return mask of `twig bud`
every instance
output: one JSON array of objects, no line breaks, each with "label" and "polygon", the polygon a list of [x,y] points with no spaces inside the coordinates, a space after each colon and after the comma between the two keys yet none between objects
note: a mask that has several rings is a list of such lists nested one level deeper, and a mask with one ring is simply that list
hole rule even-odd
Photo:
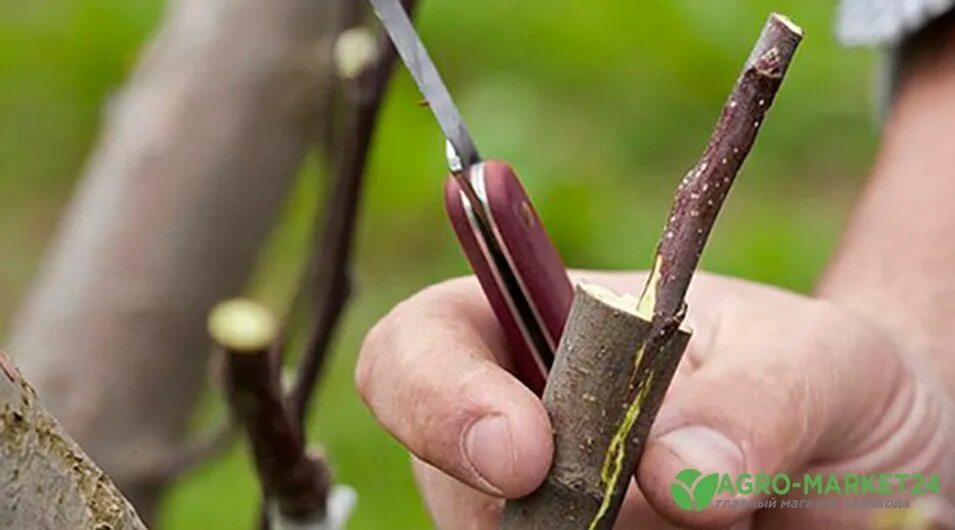
[{"label": "twig bud", "polygon": [[337,38],[334,49],[334,59],[339,76],[344,79],[355,79],[373,60],[376,53],[376,38],[370,30],[363,26],[358,26],[344,31]]}]

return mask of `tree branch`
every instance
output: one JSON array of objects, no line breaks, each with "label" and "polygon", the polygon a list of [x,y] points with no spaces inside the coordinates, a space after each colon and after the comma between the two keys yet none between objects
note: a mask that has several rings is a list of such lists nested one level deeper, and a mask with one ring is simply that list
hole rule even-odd
[{"label": "tree branch", "polygon": [[307,453],[303,432],[288,409],[280,383],[280,360],[274,347],[278,331],[272,316],[264,307],[246,300],[231,300],[218,305],[209,316],[209,332],[226,353],[225,381],[231,408],[236,419],[244,428],[251,445],[254,462],[265,499],[276,507],[277,517],[301,525],[320,522],[325,519],[330,477],[325,461]]},{"label": "tree branch", "polygon": [[682,313],[685,295],[713,225],[725,199],[755,140],[803,35],[801,30],[785,17],[775,14],[770,17],[723,110],[704,152],[696,166],[687,173],[680,185],[667,223],[657,248],[653,270],[640,301],[641,313],[654,318],[672,318]]},{"label": "tree branch", "polygon": [[638,303],[634,297],[620,296],[596,286],[579,286],[543,397],[555,430],[555,458],[544,484],[529,496],[506,504],[502,526],[506,530],[609,530],[613,526],[650,431],[651,426],[688,341],[690,332],[679,329],[685,313],[684,297],[715,219],[730,187],[752,145],[767,110],[775,96],[803,33],[784,17],[772,14],[726,105],[701,160],[679,186],[671,215],[657,249],[653,273]]},{"label": "tree branch", "polygon": [[506,530],[579,530],[610,529],[613,525],[651,424],[689,338],[688,332],[679,331],[658,351],[646,350],[652,324],[635,313],[633,296],[620,296],[598,285],[577,286],[574,302],[542,397],[554,430],[555,453],[552,466],[543,484],[526,498],[506,502],[501,529]]},{"label": "tree branch", "polygon": [[[339,43],[351,49],[339,49],[338,64],[345,83],[345,99],[348,106],[342,144],[338,151],[331,193],[325,205],[320,238],[317,242],[303,281],[304,292],[314,292],[314,321],[289,399],[298,421],[303,421],[318,379],[324,366],[333,332],[351,293],[350,267],[355,225],[368,155],[382,100],[396,62],[397,55],[389,39],[380,33],[373,45],[371,37],[362,37],[364,29],[352,29],[339,36]],[[369,57],[362,51],[362,46],[372,46],[375,55]],[[406,9],[412,12],[416,0],[405,0]]]},{"label": "tree branch", "polygon": [[165,484],[173,481],[197,468],[232,447],[238,439],[238,429],[230,417],[224,425],[220,425],[201,438],[182,442],[179,448],[170,452],[164,452],[153,458],[145,457],[132,472],[144,483],[150,483]]}]

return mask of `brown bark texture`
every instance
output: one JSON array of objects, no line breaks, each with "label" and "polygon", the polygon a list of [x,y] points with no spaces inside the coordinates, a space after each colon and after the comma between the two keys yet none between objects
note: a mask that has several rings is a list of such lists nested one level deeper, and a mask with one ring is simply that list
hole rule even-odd
[{"label": "brown bark texture", "polygon": [[[351,78],[344,76],[342,89],[345,111],[339,145],[332,145],[328,153],[334,167],[329,196],[321,213],[321,222],[316,225],[316,239],[299,294],[310,295],[312,305],[312,325],[308,331],[305,350],[301,358],[289,399],[294,415],[303,423],[325,363],[335,330],[352,292],[351,270],[353,242],[361,203],[367,162],[383,99],[396,64],[397,53],[384,31],[378,31],[374,52]],[[351,17],[357,23],[366,12],[368,6],[353,7]],[[404,7],[413,15],[417,0],[402,0]]]},{"label": "brown bark texture", "polygon": [[111,481],[67,434],[52,416],[40,405],[32,388],[0,351],[0,482],[3,493],[0,503],[0,528],[11,529],[59,530],[64,529],[127,530],[146,530],[130,504]]},{"label": "brown bark texture", "polygon": [[681,330],[657,351],[645,350],[651,323],[639,317],[628,300],[597,286],[577,286],[574,302],[543,397],[555,434],[555,453],[552,467],[543,485],[528,497],[507,503],[502,524],[504,530],[611,529],[642,450],[644,442],[689,338],[689,334]]},{"label": "brown bark texture", "polygon": [[251,446],[258,477],[266,499],[275,503],[280,515],[288,520],[307,522],[324,520],[331,475],[324,462],[307,454],[304,435],[285,403],[280,382],[280,368],[276,352],[266,347],[252,351],[244,351],[226,347],[228,392],[232,411],[244,428]]},{"label": "brown bark texture", "polygon": [[724,107],[704,152],[695,166],[686,174],[679,187],[662,237],[657,248],[654,274],[651,279],[656,290],[652,295],[654,317],[661,315],[671,316],[681,313],[685,295],[715,221],[734,181],[753,146],[803,35],[802,30],[781,15],[773,14],[769,18]]},{"label": "brown bark texture", "polygon": [[210,346],[202,323],[213,304],[239,292],[306,150],[324,120],[324,102],[334,76],[329,55],[344,0],[179,0],[171,3],[159,33],[145,51],[133,78],[110,105],[104,131],[30,295],[14,321],[9,346],[51,412],[130,497],[148,521],[165,481],[150,474],[181,451],[185,427],[203,382]]}]

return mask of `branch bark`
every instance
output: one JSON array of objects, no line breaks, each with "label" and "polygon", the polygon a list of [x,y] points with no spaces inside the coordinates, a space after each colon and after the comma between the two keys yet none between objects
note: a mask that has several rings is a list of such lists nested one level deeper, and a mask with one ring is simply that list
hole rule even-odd
[{"label": "branch bark", "polygon": [[276,349],[277,327],[269,311],[251,301],[233,300],[222,303],[214,309],[209,320],[210,333],[226,354],[226,387],[232,412],[245,431],[252,449],[253,458],[264,497],[277,508],[277,517],[303,527],[308,524],[317,524],[325,519],[330,475],[324,460],[307,454],[303,431],[287,406],[280,382],[280,360]]},{"label": "branch bark", "polygon": [[110,480],[90,459],[38,402],[35,392],[0,351],[0,481],[3,485],[3,497],[0,503],[0,528],[51,530],[74,528],[125,530],[146,530],[132,507]]},{"label": "branch bark", "polygon": [[505,530],[553,530],[608,529],[612,527],[654,418],[689,338],[689,333],[681,330],[658,351],[646,350],[652,324],[635,313],[634,297],[619,296],[600,286],[584,285],[577,287],[574,302],[543,397],[555,434],[554,463],[542,486],[530,495],[506,505],[502,525]]},{"label": "branch bark", "polygon": [[[367,59],[338,57],[342,64],[353,60],[359,65],[353,74],[349,75],[350,66],[340,65],[339,71],[344,78],[344,97],[347,109],[341,144],[335,153],[327,153],[336,162],[331,192],[325,204],[320,231],[321,235],[314,248],[303,284],[303,292],[313,293],[313,322],[290,397],[292,408],[299,421],[303,422],[326,358],[334,330],[351,294],[352,284],[350,276],[351,256],[357,215],[361,204],[361,195],[368,156],[383,97],[397,61],[397,54],[389,38],[379,31],[375,44],[375,54]],[[412,17],[416,0],[404,0],[403,4]],[[362,33],[352,33],[356,40],[361,38]],[[363,32],[362,28],[352,32]],[[356,50],[353,55],[362,54]]]},{"label": "branch bark", "polygon": [[683,311],[684,298],[713,225],[727,195],[752,146],[776,95],[803,35],[802,30],[783,15],[772,14],[767,22],[724,108],[703,154],[695,167],[688,172],[680,184],[669,218],[657,248],[653,270],[640,301],[641,312],[655,318],[673,318]]},{"label": "branch bark", "polygon": [[543,485],[529,496],[506,503],[502,530],[569,530],[573,529],[606,530],[612,528],[643,450],[650,428],[689,339],[689,332],[679,329],[685,314],[685,295],[716,217],[773,100],[803,33],[784,16],[771,15],[724,109],[701,160],[680,185],[654,260],[654,269],[639,301],[632,297],[622,297],[596,286],[579,287],[543,398],[555,431],[555,460]]},{"label": "branch bark", "polygon": [[181,444],[186,424],[203,383],[209,345],[202,322],[214,303],[239,292],[306,149],[324,120],[320,103],[331,86],[330,50],[343,0],[179,0],[172,3],[157,37],[145,52],[129,84],[111,106],[104,131],[30,297],[15,319],[9,345],[47,406],[127,494],[148,521],[164,482],[143,475],[139,461],[162,461]]}]

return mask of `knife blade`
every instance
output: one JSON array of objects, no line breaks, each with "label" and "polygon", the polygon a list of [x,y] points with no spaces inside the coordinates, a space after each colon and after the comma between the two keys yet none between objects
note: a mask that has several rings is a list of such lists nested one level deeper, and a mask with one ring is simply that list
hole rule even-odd
[{"label": "knife blade", "polygon": [[369,0],[407,68],[426,99],[444,135],[453,148],[456,156],[462,165],[459,171],[477,163],[481,160],[470,133],[426,49],[418,36],[406,12],[398,0]]}]

